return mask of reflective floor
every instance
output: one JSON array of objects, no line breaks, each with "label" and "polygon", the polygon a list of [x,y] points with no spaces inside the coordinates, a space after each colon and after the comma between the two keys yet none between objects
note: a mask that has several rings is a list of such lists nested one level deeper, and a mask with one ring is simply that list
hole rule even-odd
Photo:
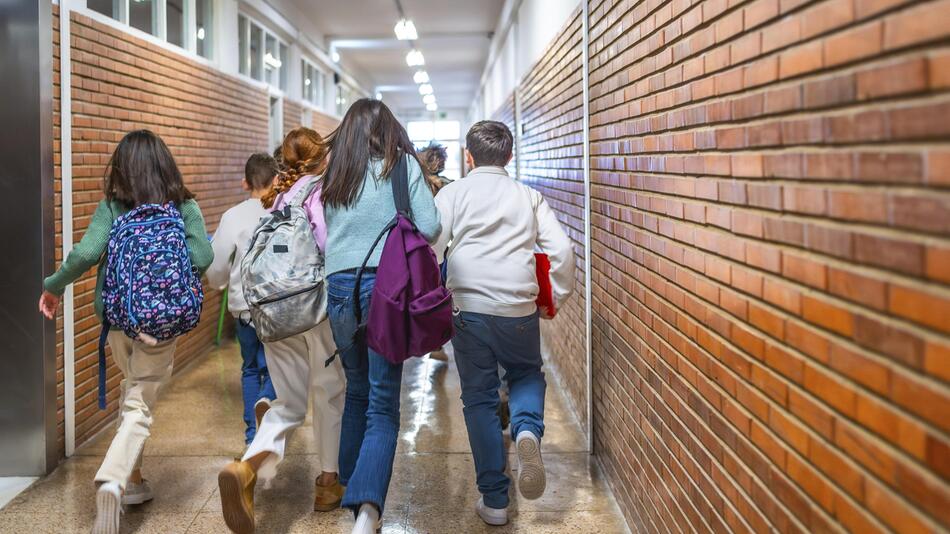
[{"label": "reflective floor", "polygon": [[[401,434],[384,521],[383,533],[619,533],[627,531],[616,505],[597,467],[586,452],[583,435],[553,380],[549,380],[546,415],[547,431],[542,445],[549,483],[545,495],[536,501],[523,500],[514,490],[508,527],[486,527],[472,509],[478,497],[461,406],[459,382],[454,364],[416,358],[406,364],[404,375]],[[239,379],[239,355],[233,343],[214,352],[176,377],[157,409],[143,469],[157,495],[153,502],[128,509],[123,518],[123,532],[162,533],[228,533],[221,516],[216,481],[217,470],[244,450]],[[43,478],[0,510],[0,533],[87,533],[95,515],[93,477],[112,436],[111,429],[81,449],[48,477]],[[348,533],[352,526],[352,514],[346,512],[312,513],[312,484],[317,471],[311,464],[313,437],[309,422],[291,440],[290,451],[270,489],[258,487],[256,495],[257,533]]]}]

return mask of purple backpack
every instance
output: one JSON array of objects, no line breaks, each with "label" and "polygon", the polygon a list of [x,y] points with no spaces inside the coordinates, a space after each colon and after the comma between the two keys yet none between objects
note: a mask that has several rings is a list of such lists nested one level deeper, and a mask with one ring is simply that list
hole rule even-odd
[{"label": "purple backpack", "polygon": [[[440,348],[452,338],[454,332],[452,318],[453,308],[451,294],[442,283],[440,271],[435,254],[424,237],[415,226],[411,219],[407,164],[407,158],[400,158],[390,176],[397,214],[386,226],[376,239],[358,272],[354,292],[355,313],[359,326],[356,339],[383,356],[393,364],[399,364],[414,356],[422,356]],[[379,263],[367,320],[363,322],[359,295],[361,278],[367,263],[378,244],[388,233]]]}]

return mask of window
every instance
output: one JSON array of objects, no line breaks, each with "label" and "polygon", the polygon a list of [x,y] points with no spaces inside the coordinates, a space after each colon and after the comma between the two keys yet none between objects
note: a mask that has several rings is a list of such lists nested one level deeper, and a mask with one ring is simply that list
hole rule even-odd
[{"label": "window", "polygon": [[239,72],[257,80],[263,81],[275,88],[286,91],[288,72],[290,66],[288,62],[288,48],[285,43],[254,21],[243,15],[239,15],[238,39],[239,51]]},{"label": "window", "polygon": [[325,104],[324,99],[324,92],[326,80],[326,74],[304,58],[301,62],[302,84],[302,94],[304,100],[322,108]]},{"label": "window", "polygon": [[212,58],[212,0],[195,0],[196,28],[196,53],[201,56],[208,58]]},{"label": "window", "polygon": [[[211,7],[214,0],[86,0],[86,8],[105,15],[144,32],[163,39],[169,43],[186,49],[209,59],[212,53],[211,40],[211,28],[213,24]],[[246,35],[239,31],[240,36]]]},{"label": "window", "polygon": [[166,40],[170,43],[179,46],[183,46],[184,26],[184,0],[166,0]]},{"label": "window", "polygon": [[359,98],[359,93],[354,90],[350,87],[342,83],[336,85],[337,89],[336,108],[336,113],[341,116],[345,114],[349,107],[355,100]]},{"label": "window", "polygon": [[248,28],[248,21],[242,14],[238,20],[238,31],[240,58],[239,59],[239,72],[245,75],[249,75],[250,62],[250,58],[247,52],[249,31]]},{"label": "window", "polygon": [[270,97],[269,122],[269,137],[270,145],[267,152],[271,152],[279,146],[280,146],[283,140],[283,132],[282,101],[280,98]]},{"label": "window", "polygon": [[150,34],[155,35],[156,31],[155,23],[157,20],[157,2],[162,0],[129,0],[129,24],[133,27]]},{"label": "window", "polygon": [[447,154],[445,169],[441,176],[451,180],[459,179],[461,175],[461,147],[460,138],[461,132],[459,121],[410,121],[407,126],[407,132],[417,151],[425,148],[432,142],[436,142],[446,148]]}]

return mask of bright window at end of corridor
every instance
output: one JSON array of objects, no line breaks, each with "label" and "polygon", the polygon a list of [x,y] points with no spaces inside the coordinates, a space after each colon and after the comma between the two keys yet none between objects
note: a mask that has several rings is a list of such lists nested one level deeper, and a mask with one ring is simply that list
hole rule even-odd
[{"label": "bright window at end of corridor", "polygon": [[460,136],[460,121],[440,120],[438,121],[408,121],[407,130],[410,138],[417,150],[423,150],[433,142],[441,145],[446,148],[447,154],[445,169],[442,176],[450,180],[458,180],[461,176],[461,166],[462,162]]}]

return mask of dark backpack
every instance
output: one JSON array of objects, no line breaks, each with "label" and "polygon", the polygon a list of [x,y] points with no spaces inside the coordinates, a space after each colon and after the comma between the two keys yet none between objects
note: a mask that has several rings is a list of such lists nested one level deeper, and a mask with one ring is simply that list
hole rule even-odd
[{"label": "dark backpack", "polygon": [[105,409],[105,340],[110,328],[114,326],[120,329],[129,337],[150,345],[175,338],[193,329],[198,323],[202,309],[203,293],[200,277],[192,265],[188,251],[183,218],[174,203],[141,205],[116,219],[110,231],[102,292],[103,312],[104,317],[99,349],[99,407]]},{"label": "dark backpack", "polygon": [[[452,338],[454,332],[452,318],[453,309],[451,294],[442,284],[440,270],[436,257],[427,240],[417,229],[411,219],[407,161],[408,156],[400,159],[390,174],[390,178],[397,214],[379,234],[358,271],[354,292],[355,315],[359,326],[354,339],[357,344],[364,344],[383,356],[393,364],[399,364],[414,356],[422,356],[440,348]],[[379,263],[368,315],[364,323],[360,302],[360,282],[367,263],[378,244],[388,233]]]}]

